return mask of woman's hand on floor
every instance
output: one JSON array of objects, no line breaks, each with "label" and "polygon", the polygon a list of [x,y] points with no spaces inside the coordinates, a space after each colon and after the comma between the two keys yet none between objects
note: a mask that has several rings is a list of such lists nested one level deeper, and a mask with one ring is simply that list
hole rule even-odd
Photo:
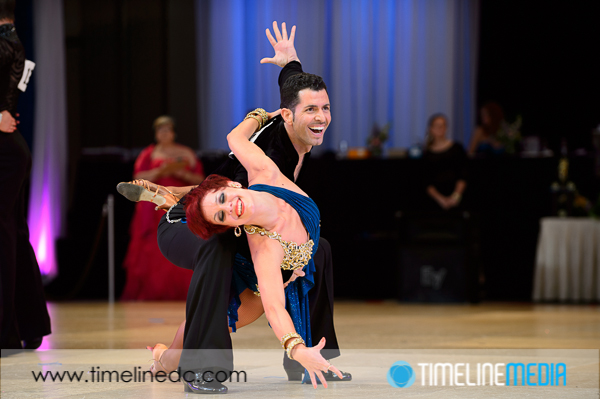
[{"label": "woman's hand on floor", "polygon": [[305,345],[299,345],[292,350],[292,357],[302,365],[308,372],[314,388],[317,388],[316,378],[318,378],[326,389],[327,387],[327,383],[323,374],[323,372],[332,371],[342,380],[342,373],[337,368],[332,365],[322,356],[320,351],[324,348],[326,340],[322,338],[318,345],[308,349]]}]

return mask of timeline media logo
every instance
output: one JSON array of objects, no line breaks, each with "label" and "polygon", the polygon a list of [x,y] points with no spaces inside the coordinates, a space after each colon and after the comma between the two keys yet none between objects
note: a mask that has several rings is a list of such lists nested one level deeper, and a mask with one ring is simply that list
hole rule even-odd
[{"label": "timeline media logo", "polygon": [[389,370],[387,375],[387,379],[390,385],[395,388],[407,388],[413,385],[415,381],[416,377],[414,372],[410,364],[404,361],[398,361],[393,364]]},{"label": "timeline media logo", "polygon": [[[494,386],[567,386],[567,367],[565,363],[525,363],[521,362],[515,363],[477,363],[476,369],[472,370],[470,363],[450,363],[417,363],[421,370],[421,386],[483,386],[487,385]],[[393,364],[387,374],[387,379],[390,385],[395,388],[407,388],[413,385],[416,379],[414,371],[408,362],[398,361]]]}]

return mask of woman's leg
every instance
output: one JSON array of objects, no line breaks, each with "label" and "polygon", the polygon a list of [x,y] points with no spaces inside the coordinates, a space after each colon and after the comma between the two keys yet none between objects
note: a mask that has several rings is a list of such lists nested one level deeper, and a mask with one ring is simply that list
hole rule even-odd
[{"label": "woman's leg", "polygon": [[176,369],[179,363],[183,346],[183,341],[185,325],[185,319],[180,325],[171,344],[168,348],[162,344],[156,344],[152,351],[154,363],[151,369],[152,374],[156,374],[156,372],[161,371],[168,373]]},{"label": "woman's leg", "polygon": [[[245,289],[240,295],[241,304],[238,310],[238,320],[236,324],[236,328],[238,329],[250,324],[259,318],[264,312],[264,310],[260,296],[255,295],[253,291],[249,289]],[[231,334],[231,327],[229,330]]]},{"label": "woman's leg", "polygon": [[[157,344],[153,350],[153,359],[155,362],[151,370],[154,374],[158,371],[170,372],[176,369],[179,363],[183,346],[183,341],[185,326],[185,321],[183,321],[177,331],[172,343],[168,348],[161,344]],[[259,318],[264,312],[261,299],[253,293],[250,289],[247,289],[240,294],[241,305],[238,311],[238,322],[235,324],[238,329],[250,324]],[[231,334],[231,327],[229,331]]]}]

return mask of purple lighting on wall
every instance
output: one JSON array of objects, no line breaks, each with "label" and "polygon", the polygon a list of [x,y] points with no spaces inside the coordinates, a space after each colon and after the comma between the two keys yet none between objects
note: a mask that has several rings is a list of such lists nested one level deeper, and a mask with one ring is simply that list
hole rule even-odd
[{"label": "purple lighting on wall", "polygon": [[28,224],[30,229],[30,242],[35,252],[40,267],[40,271],[46,282],[54,278],[58,273],[57,257],[55,251],[55,241],[64,234],[62,228],[66,205],[65,194],[68,151],[66,113],[66,92],[63,11],[63,0],[33,0],[34,51],[33,59],[36,63],[35,74],[31,77],[36,80],[35,91],[34,132]]},{"label": "purple lighting on wall", "polygon": [[[56,276],[57,272],[56,255],[55,257],[54,243],[56,236],[57,227],[50,210],[53,204],[50,193],[49,180],[42,176],[44,182],[41,186],[41,195],[35,195],[32,191],[31,200],[37,202],[37,206],[32,203],[29,210],[30,241],[34,249],[39,265],[41,274],[50,279]],[[39,197],[39,200],[34,199]]]}]

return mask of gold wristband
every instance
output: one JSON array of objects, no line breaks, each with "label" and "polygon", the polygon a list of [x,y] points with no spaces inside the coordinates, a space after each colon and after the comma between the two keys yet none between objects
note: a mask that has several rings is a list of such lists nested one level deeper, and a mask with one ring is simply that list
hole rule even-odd
[{"label": "gold wristband", "polygon": [[293,358],[291,354],[292,349],[296,346],[300,344],[305,344],[304,340],[301,338],[297,338],[293,340],[290,343],[287,347],[286,351],[287,355],[290,360],[293,360]]},{"label": "gold wristband", "polygon": [[291,338],[301,338],[301,337],[298,333],[294,332],[290,332],[281,337],[280,341],[284,349],[286,348],[285,343]]},{"label": "gold wristband", "polygon": [[247,114],[247,115],[244,119],[244,121],[251,118],[256,120],[258,123],[258,128],[255,130],[257,131],[261,130],[263,126],[262,119],[260,116],[255,114],[251,112],[252,113]]},{"label": "gold wristband", "polygon": [[252,113],[259,115],[262,119],[263,121],[263,125],[269,120],[267,112],[263,109],[261,108],[258,108],[251,112]]}]

